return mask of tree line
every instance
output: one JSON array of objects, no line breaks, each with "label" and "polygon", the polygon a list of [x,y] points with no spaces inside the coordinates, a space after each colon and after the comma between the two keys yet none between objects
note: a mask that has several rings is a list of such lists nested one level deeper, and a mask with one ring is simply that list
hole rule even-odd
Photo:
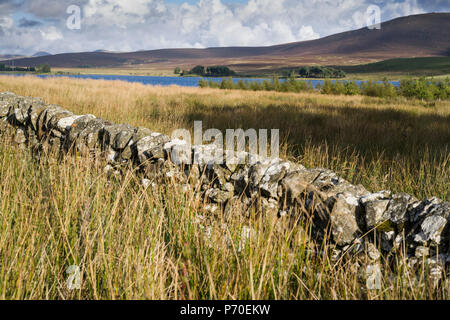
[{"label": "tree line", "polygon": [[[302,66],[304,67],[295,68],[283,71],[281,76],[288,77],[313,78],[342,78],[346,77],[346,73],[343,70],[332,67],[316,66]],[[199,65],[187,71],[177,67],[174,70],[174,74],[184,76],[189,75],[193,75],[205,77],[224,77],[235,76],[236,72],[225,66],[210,66],[206,67],[201,65]]]},{"label": "tree line", "polygon": [[174,73],[176,74],[180,74],[181,76],[188,75],[194,75],[206,77],[227,77],[236,75],[235,71],[234,71],[229,68],[225,66],[209,66],[207,67],[199,65],[188,71],[183,71],[178,67],[175,68]]},{"label": "tree line", "polygon": [[322,79],[327,78],[345,78],[346,74],[343,70],[332,67],[316,66],[304,66],[301,67],[283,71],[283,76],[288,77],[313,78],[318,78]]},{"label": "tree line", "polygon": [[29,72],[46,73],[50,73],[51,71],[51,67],[47,64],[40,65],[36,67],[16,67],[8,66],[4,64],[0,64],[0,71],[9,72],[15,71],[18,72]]}]

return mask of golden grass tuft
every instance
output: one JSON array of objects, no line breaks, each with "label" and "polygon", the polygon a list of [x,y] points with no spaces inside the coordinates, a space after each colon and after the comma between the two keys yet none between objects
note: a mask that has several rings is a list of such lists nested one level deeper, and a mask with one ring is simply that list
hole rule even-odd
[{"label": "golden grass tuft", "polygon": [[[28,154],[2,143],[0,147],[0,270],[0,299],[449,299],[448,279],[444,278],[441,285],[435,286],[429,275],[430,271],[425,261],[419,264],[419,269],[415,272],[404,264],[399,254],[399,261],[383,269],[382,286],[376,290],[367,290],[364,282],[359,280],[356,261],[331,261],[332,249],[327,243],[314,245],[309,236],[310,225],[308,220],[299,220],[294,226],[282,224],[275,227],[274,220],[253,211],[249,220],[236,218],[226,223],[221,216],[208,212],[199,197],[191,191],[186,192],[180,186],[169,184],[146,189],[140,185],[132,171],[128,171],[120,181],[108,178],[103,169],[105,163],[84,158],[68,157],[57,164],[44,158],[34,159]],[[73,265],[80,267],[81,289],[70,290],[66,285],[70,275],[66,270]],[[243,213],[237,212],[233,216],[238,217]]]}]

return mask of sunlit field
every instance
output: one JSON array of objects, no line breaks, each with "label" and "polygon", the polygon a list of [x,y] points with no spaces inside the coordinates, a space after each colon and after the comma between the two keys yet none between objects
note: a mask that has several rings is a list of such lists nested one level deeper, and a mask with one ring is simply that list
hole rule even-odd
[{"label": "sunlit field", "polygon": [[[360,277],[356,263],[367,260],[367,256],[332,260],[333,246],[327,243],[315,243],[310,238],[310,223],[301,217],[293,223],[275,223],[273,218],[254,212],[244,214],[236,208],[227,222],[218,214],[209,211],[198,194],[172,183],[144,188],[131,168],[119,179],[104,172],[105,161],[69,156],[57,162],[53,158],[37,157],[4,141],[0,145],[0,299],[449,299],[449,279],[444,277],[440,285],[434,283],[424,259],[414,271],[407,265],[402,254],[384,265],[381,288],[369,291]],[[450,106],[448,101],[427,102],[397,98],[393,100],[355,96],[336,96],[307,93],[298,94],[173,87],[154,87],[115,81],[109,81],[0,76],[0,92],[11,91],[19,95],[40,97],[49,103],[58,104],[77,114],[92,114],[119,123],[127,123],[170,134],[176,128],[192,129],[194,120],[202,120],[204,129],[251,128],[280,129],[282,156],[302,163],[307,167],[324,167],[332,169],[354,184],[362,184],[371,191],[386,189],[411,193],[420,198],[435,196],[449,201],[450,170],[449,166]],[[67,289],[67,268],[73,265],[81,266],[81,288],[74,290]]]},{"label": "sunlit field", "polygon": [[115,81],[64,79],[39,79],[32,77],[0,77],[0,91],[11,91],[20,95],[40,97],[49,103],[58,104],[75,113],[82,114],[90,113],[117,123],[128,123],[135,126],[144,126],[156,131],[169,134],[176,128],[193,129],[193,121],[202,120],[204,129],[217,128],[223,131],[230,128],[280,129],[283,156],[300,162],[308,167],[325,167],[335,171],[354,184],[362,184],[371,191],[386,189],[410,193],[419,198],[436,196],[447,201],[450,197],[449,184],[450,101],[434,101],[430,102],[401,98],[385,99],[357,96],[320,95],[313,93],[290,94],[286,93],[170,87],[154,87]]}]

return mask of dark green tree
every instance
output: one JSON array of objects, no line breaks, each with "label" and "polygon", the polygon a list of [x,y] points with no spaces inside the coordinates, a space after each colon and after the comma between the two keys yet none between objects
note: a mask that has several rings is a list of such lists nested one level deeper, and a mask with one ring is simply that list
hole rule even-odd
[{"label": "dark green tree", "polygon": [[36,70],[38,71],[36,72],[43,73],[50,73],[51,71],[51,67],[47,64],[43,64],[39,66],[38,66]]},{"label": "dark green tree", "polygon": [[205,76],[206,75],[205,71],[205,67],[199,65],[195,67],[188,73],[201,76]]},{"label": "dark green tree", "polygon": [[228,67],[224,66],[210,66],[212,67],[208,67],[206,72],[207,76],[214,77],[227,77],[235,75],[235,72],[229,69]]}]

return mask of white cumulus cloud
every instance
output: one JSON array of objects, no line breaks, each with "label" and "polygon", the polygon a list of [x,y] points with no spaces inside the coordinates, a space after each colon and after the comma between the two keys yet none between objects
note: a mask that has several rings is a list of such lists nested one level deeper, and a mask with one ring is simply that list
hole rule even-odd
[{"label": "white cumulus cloud", "polygon": [[61,32],[54,27],[52,26],[45,30],[39,29],[41,35],[44,40],[53,41],[63,39],[63,36]]},{"label": "white cumulus cloud", "polygon": [[319,34],[315,32],[312,26],[302,26],[299,31],[298,34],[298,39],[301,41],[312,40],[317,39],[321,36]]},{"label": "white cumulus cloud", "polygon": [[[401,16],[432,11],[450,11],[450,3],[440,0],[312,0],[248,0],[244,2],[234,2],[226,0],[201,0],[182,3],[162,0],[26,0],[6,2],[0,0],[0,53],[34,53],[37,49],[56,53],[72,51],[90,51],[100,49],[116,51],[129,51],[179,47],[193,47],[198,48],[218,46],[263,46],[289,42],[310,40],[344,31],[364,27],[366,23],[365,13],[369,5],[374,4],[380,6],[382,22]],[[82,10],[81,30],[69,30],[66,26],[67,15],[66,10],[68,5],[78,5]],[[27,15],[30,19],[35,18],[42,22],[38,27],[20,28],[12,13]]]}]

